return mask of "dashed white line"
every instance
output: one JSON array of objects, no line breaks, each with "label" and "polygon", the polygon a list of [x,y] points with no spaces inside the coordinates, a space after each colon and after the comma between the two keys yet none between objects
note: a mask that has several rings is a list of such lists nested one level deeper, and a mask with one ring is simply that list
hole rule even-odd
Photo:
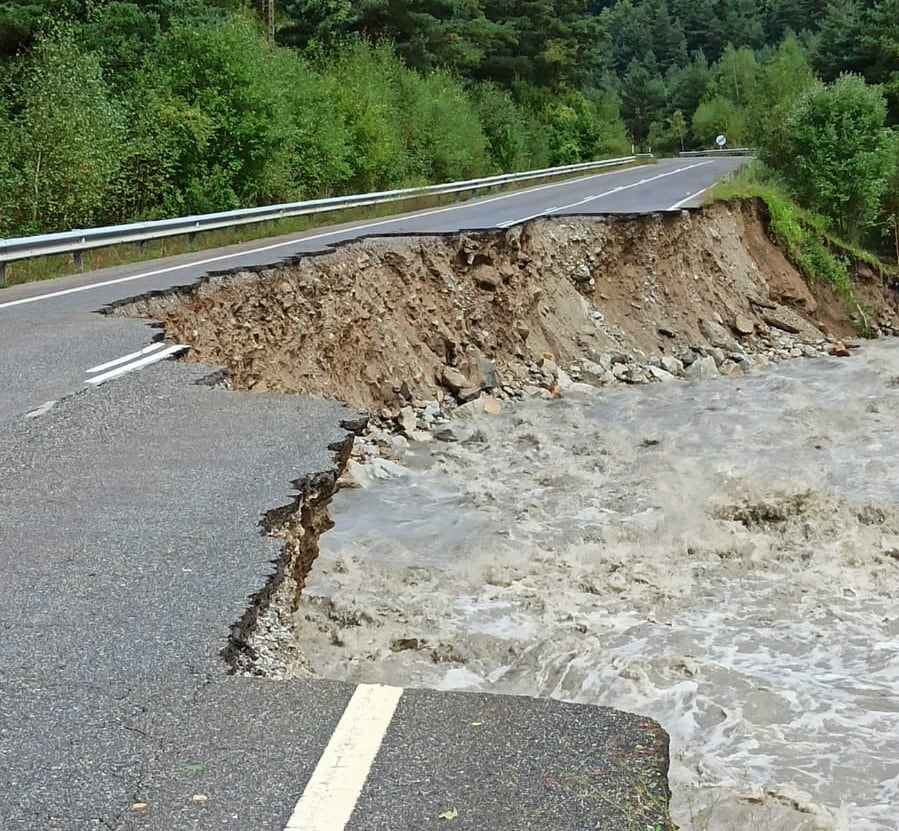
[{"label": "dashed white line", "polygon": [[670,211],[677,210],[701,195],[709,188],[704,188],[692,194],[677,202],[665,210]]},{"label": "dashed white line", "polygon": [[285,831],[343,831],[351,816],[403,692],[403,688],[364,684],[357,687],[348,704],[286,826]]},{"label": "dashed white line", "polygon": [[189,345],[179,344],[173,344],[161,350],[155,351],[129,363],[123,364],[86,380],[86,383],[95,386],[135,370],[154,364],[188,349]]},{"label": "dashed white line", "polygon": [[[228,260],[289,247],[295,247],[299,244],[341,235],[348,230],[363,231],[403,221],[411,217],[394,217],[388,219],[380,220],[346,229],[299,237],[283,242],[181,264],[156,269],[124,277],[113,279],[6,302],[0,304],[0,310],[65,296],[174,272],[185,269],[204,266]],[[471,202],[466,202],[414,214],[413,218],[426,217],[469,207],[487,204],[551,188],[574,184],[594,178],[619,174],[632,168],[597,174],[592,174],[574,179],[537,186]]]},{"label": "dashed white line", "polygon": [[534,214],[498,223],[497,222],[497,227],[502,229],[511,227],[513,225],[519,224],[551,214],[561,209],[558,207],[552,207]]},{"label": "dashed white line", "polygon": [[633,183],[619,186],[607,191],[587,197],[571,204],[549,209],[540,213],[499,223],[497,227],[504,228],[556,212],[564,211],[579,207],[593,201],[606,197],[634,188],[711,163],[710,161],[703,161],[662,173],[652,177],[645,178]]},{"label": "dashed white line", "polygon": [[99,373],[121,364],[126,363],[158,350],[164,346],[164,342],[157,342],[147,346],[140,350],[114,359],[86,370],[86,374],[92,374]]},{"label": "dashed white line", "polygon": [[36,408],[26,412],[24,417],[27,419],[37,418],[47,413],[54,407],[57,402],[54,400],[50,400]]}]

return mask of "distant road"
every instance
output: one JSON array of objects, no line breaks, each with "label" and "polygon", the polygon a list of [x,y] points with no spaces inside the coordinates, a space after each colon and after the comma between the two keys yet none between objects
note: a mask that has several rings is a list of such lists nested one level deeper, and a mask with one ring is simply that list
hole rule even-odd
[{"label": "distant road", "polygon": [[[282,544],[259,530],[259,517],[295,498],[294,482],[333,471],[333,446],[348,439],[340,421],[353,415],[337,404],[303,397],[231,393],[199,383],[211,370],[199,364],[167,361],[96,387],[87,382],[128,363],[158,354],[152,323],[96,314],[112,301],[197,280],[208,271],[263,264],[365,235],[431,233],[510,225],[538,215],[673,210],[700,203],[703,190],[742,162],[734,159],[692,159],[622,170],[388,218],[0,290],[0,692],[0,831],[106,831],[110,829],[290,831],[414,831],[445,826],[452,831],[628,829],[626,813],[546,786],[556,776],[589,769],[620,799],[664,784],[665,738],[649,720],[597,708],[526,699],[361,687],[333,682],[284,683],[227,675],[221,654],[232,627],[266,584]],[[621,748],[641,747],[638,771],[621,765]]]}]

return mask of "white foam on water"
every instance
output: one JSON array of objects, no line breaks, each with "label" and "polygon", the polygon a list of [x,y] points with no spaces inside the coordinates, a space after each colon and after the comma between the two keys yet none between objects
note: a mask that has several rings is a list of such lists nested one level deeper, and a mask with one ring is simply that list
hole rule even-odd
[{"label": "white foam on water", "polygon": [[337,498],[335,530],[325,536],[298,614],[301,645],[313,670],[329,677],[543,696],[626,709],[656,718],[671,735],[673,816],[684,829],[791,831],[897,831],[899,823],[899,353],[896,343],[877,343],[848,360],[804,360],[734,381],[621,389],[579,399],[526,403],[481,424],[486,444],[424,446],[404,479]]}]

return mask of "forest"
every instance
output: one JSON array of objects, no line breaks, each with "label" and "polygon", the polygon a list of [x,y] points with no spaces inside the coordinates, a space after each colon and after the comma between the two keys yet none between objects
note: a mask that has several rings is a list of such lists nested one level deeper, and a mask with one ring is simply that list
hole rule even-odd
[{"label": "forest", "polygon": [[712,147],[716,135],[724,133],[730,146],[750,145],[758,151],[762,174],[843,238],[888,250],[899,240],[899,143],[892,128],[899,120],[899,0],[843,0],[825,5],[809,0],[279,0],[274,3],[274,43],[270,42],[265,0],[0,0],[0,235],[13,236],[464,178],[623,154],[635,147],[661,154]]}]

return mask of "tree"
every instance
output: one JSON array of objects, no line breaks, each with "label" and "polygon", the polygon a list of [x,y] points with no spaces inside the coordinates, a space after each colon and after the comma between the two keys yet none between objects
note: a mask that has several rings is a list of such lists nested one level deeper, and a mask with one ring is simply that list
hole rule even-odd
[{"label": "tree", "polygon": [[730,100],[721,96],[716,96],[701,103],[693,115],[691,125],[693,137],[702,148],[711,148],[717,135],[723,134],[731,145],[738,146],[746,142],[747,126],[745,111],[740,109]]},{"label": "tree", "polygon": [[778,168],[783,165],[786,155],[785,147],[786,135],[783,124],[802,94],[815,84],[815,78],[805,53],[794,36],[788,36],[781,44],[775,54],[760,66],[753,97],[749,105],[751,142],[759,149],[760,157],[771,167]]},{"label": "tree", "polygon": [[178,175],[187,210],[200,212],[222,210],[252,204],[262,197],[261,184],[269,179],[269,170],[287,141],[290,125],[284,93],[283,79],[279,78],[274,57],[261,33],[247,20],[234,16],[203,24],[177,24],[159,40],[153,59],[147,63],[146,74],[155,76],[154,82],[162,97],[202,116],[208,125],[201,146],[191,141],[191,152],[183,157]]},{"label": "tree", "polygon": [[892,171],[890,153],[893,145],[891,134],[885,128],[886,104],[880,88],[865,85],[864,79],[847,73],[830,85],[817,85],[803,95],[786,121],[785,162],[782,171],[791,189],[800,203],[827,218],[835,229],[851,242],[857,241],[861,230],[875,221],[880,199],[886,189]]},{"label": "tree", "polygon": [[683,112],[678,109],[666,118],[664,123],[654,122],[650,131],[650,140],[654,151],[665,153],[671,153],[685,150],[685,143],[689,128]]},{"label": "tree", "polygon": [[13,83],[16,112],[9,127],[11,134],[5,140],[13,168],[17,170],[20,189],[14,199],[13,225],[22,231],[34,233],[88,226],[104,216],[107,194],[118,167],[124,135],[123,114],[110,95],[96,57],[81,51],[68,31],[63,31],[38,42]]},{"label": "tree", "polygon": [[664,113],[666,94],[664,84],[658,74],[652,54],[648,54],[643,61],[632,60],[622,81],[621,88],[621,112],[635,142],[640,144],[648,138],[650,125]]}]

